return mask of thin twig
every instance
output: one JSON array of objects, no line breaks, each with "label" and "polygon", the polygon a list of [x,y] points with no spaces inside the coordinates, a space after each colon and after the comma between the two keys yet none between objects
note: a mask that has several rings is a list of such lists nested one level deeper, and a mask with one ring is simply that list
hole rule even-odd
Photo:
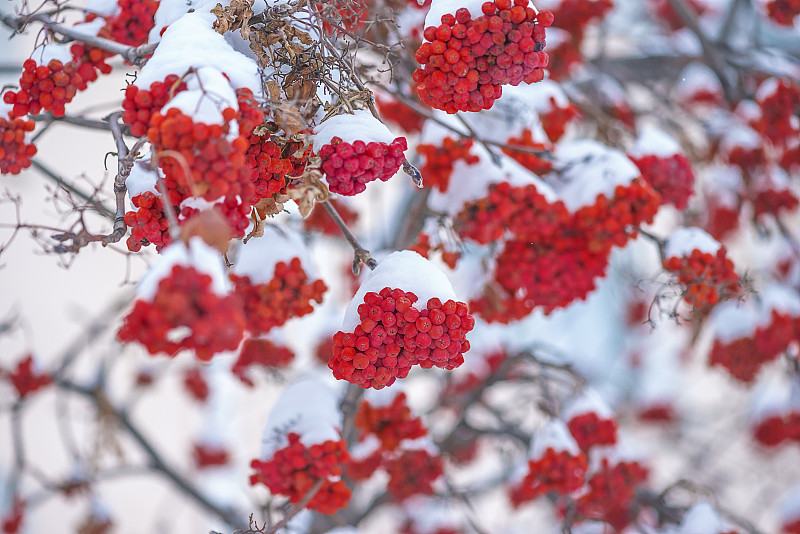
[{"label": "thin twig", "polygon": [[350,244],[354,251],[354,255],[353,270],[354,274],[358,275],[360,271],[360,263],[364,263],[369,269],[374,270],[377,266],[377,261],[371,257],[369,251],[363,248],[347,226],[336,210],[330,202],[323,202],[322,205],[337,225],[344,236]]}]

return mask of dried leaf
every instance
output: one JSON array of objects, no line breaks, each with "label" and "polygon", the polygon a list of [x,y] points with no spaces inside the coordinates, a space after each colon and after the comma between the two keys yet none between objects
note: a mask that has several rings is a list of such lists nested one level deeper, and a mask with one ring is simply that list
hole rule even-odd
[{"label": "dried leaf", "polygon": [[287,188],[287,192],[289,196],[298,206],[301,216],[305,219],[311,212],[316,202],[323,202],[327,200],[329,195],[328,187],[322,179],[322,173],[316,169],[310,169],[303,176],[300,183]]},{"label": "dried leaf", "polygon": [[254,0],[231,0],[230,5],[225,7],[218,3],[211,11],[217,18],[212,27],[220,34],[239,29],[242,36],[245,40],[249,40],[250,34],[249,19],[253,17],[252,7]]},{"label": "dried leaf", "polygon": [[230,226],[226,219],[216,209],[208,209],[199,213],[187,221],[182,227],[181,238],[187,245],[190,238],[196,236],[200,237],[210,246],[224,254],[227,250],[232,234]]},{"label": "dried leaf", "polygon": [[276,193],[271,197],[260,200],[254,207],[260,219],[264,220],[265,218],[282,212],[284,208],[284,203],[289,200],[289,196]]},{"label": "dried leaf", "polygon": [[299,109],[293,105],[285,104],[277,108],[273,109],[273,113],[275,120],[279,127],[285,131],[288,136],[296,134],[300,132],[306,128],[306,123]]}]

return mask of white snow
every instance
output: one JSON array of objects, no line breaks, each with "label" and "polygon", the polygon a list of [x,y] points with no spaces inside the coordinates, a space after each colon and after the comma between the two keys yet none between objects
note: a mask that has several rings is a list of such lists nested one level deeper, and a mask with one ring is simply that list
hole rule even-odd
[{"label": "white snow", "polygon": [[[569,99],[559,83],[550,79],[546,79],[532,84],[521,83],[517,86],[504,86],[501,101],[507,95],[522,100],[540,114],[552,111],[553,107],[552,98],[558,108],[567,108],[570,104]],[[549,28],[548,30],[548,42],[550,41]]]},{"label": "white snow", "polygon": [[156,172],[147,167],[149,159],[149,151],[142,160],[137,160],[134,164],[129,175],[126,180],[126,188],[131,199],[148,191],[160,196],[157,187],[157,182],[158,176]]},{"label": "white snow", "polygon": [[745,302],[727,301],[716,306],[710,317],[710,323],[716,339],[723,343],[729,343],[737,339],[753,336],[757,328],[764,328],[772,322],[772,310],[795,317],[800,316],[800,296],[792,288],[775,283],[770,283],[759,289],[758,298],[751,298]]},{"label": "white snow", "polygon": [[[171,25],[192,10],[195,12],[210,13],[210,10],[217,4],[216,0],[160,0],[159,6],[155,15],[155,24],[149,35],[149,43],[158,43],[161,39],[161,31],[166,27]],[[228,4],[228,2],[223,3]]]},{"label": "white snow", "polygon": [[418,301],[414,304],[415,308],[422,310],[426,308],[428,300],[435,297],[443,302],[457,299],[447,278],[433,263],[412,251],[405,250],[392,253],[384,259],[379,262],[375,270],[369,272],[346,309],[342,327],[343,332],[353,332],[360,322],[357,307],[364,302],[364,296],[369,292],[379,292],[385,287],[402,289],[407,292],[412,292],[417,295]]},{"label": "white snow", "polygon": [[681,534],[718,534],[730,529],[726,523],[709,502],[699,502],[690,508],[685,514],[678,531]]},{"label": "white snow", "polygon": [[380,390],[370,389],[366,391],[362,399],[366,401],[374,408],[382,408],[390,406],[394,401],[398,394],[402,393],[402,385],[400,388],[396,387],[384,388]]},{"label": "white snow", "polygon": [[702,91],[713,92],[722,95],[722,88],[718,78],[709,67],[700,63],[690,63],[681,73],[678,77],[679,82],[676,87],[677,93],[685,98],[690,97],[696,93]]},{"label": "white snow", "polygon": [[779,78],[771,77],[762,82],[758,88],[755,95],[757,101],[762,101],[774,95],[777,90],[779,86]]},{"label": "white snow", "polygon": [[665,256],[668,258],[690,256],[693,250],[698,250],[702,253],[716,254],[722,245],[702,229],[695,227],[682,227],[673,231],[667,240],[665,247]]},{"label": "white snow", "polygon": [[432,0],[431,5],[425,19],[424,28],[432,26],[437,27],[441,25],[441,17],[446,14],[450,14],[455,16],[456,11],[460,8],[467,8],[474,20],[483,15],[482,6],[485,0]]},{"label": "white snow", "polygon": [[774,415],[782,416],[788,411],[790,391],[787,382],[781,378],[773,378],[768,381],[759,383],[754,390],[750,399],[748,414],[749,421],[756,424]]},{"label": "white snow", "polygon": [[676,154],[682,153],[680,145],[669,135],[662,130],[649,126],[641,129],[638,137],[629,153],[631,157],[639,158],[650,155],[658,156],[660,158],[668,158]]},{"label": "white snow", "polygon": [[551,419],[545,423],[545,425],[534,433],[529,455],[530,459],[537,460],[543,457],[547,449],[552,449],[556,452],[566,452],[572,456],[576,456],[580,455],[580,449],[563,421],[558,419]]},{"label": "white snow", "polygon": [[753,129],[746,125],[735,123],[731,123],[725,132],[720,142],[720,150],[725,153],[730,153],[734,147],[740,147],[748,149],[755,149],[762,146],[763,142],[759,134]]},{"label": "white snow", "polygon": [[72,60],[72,55],[67,46],[59,45],[49,44],[47,45],[43,45],[35,49],[31,55],[31,58],[35,60],[38,65],[45,65],[54,59],[58,60],[65,64]]},{"label": "white snow", "polygon": [[98,33],[105,23],[105,20],[101,18],[97,18],[91,22],[85,23],[81,23],[77,24],[70,29],[77,32],[88,37],[95,37]]},{"label": "white snow", "polygon": [[227,295],[229,285],[221,255],[213,248],[209,246],[199,237],[192,237],[189,241],[189,248],[182,242],[176,242],[163,249],[156,262],[139,282],[136,291],[138,298],[145,301],[152,301],[157,292],[159,282],[170,274],[175,265],[189,266],[212,277],[211,290],[220,295]]},{"label": "white snow", "polygon": [[441,529],[453,529],[459,531],[458,527],[459,523],[457,515],[446,500],[417,495],[405,500],[402,505],[404,511],[411,519],[414,525],[414,532],[421,534],[432,534]]},{"label": "white snow", "polygon": [[791,488],[782,495],[779,508],[779,515],[780,519],[784,524],[796,521],[800,518],[800,485],[796,485]]},{"label": "white snow", "polygon": [[[208,124],[226,124],[221,112],[228,107],[238,111],[238,102],[236,94],[229,82],[221,72],[214,67],[199,67],[194,75],[187,76],[187,90],[179,92],[164,107],[161,113],[166,113],[168,109],[176,108],[186,115],[192,117],[194,122]],[[238,136],[238,127],[236,121],[231,121],[229,135]]]},{"label": "white snow", "polygon": [[562,417],[567,421],[584,414],[593,413],[597,414],[601,419],[612,419],[614,415],[610,407],[594,389],[586,387],[580,395],[569,400],[565,405],[562,411]]},{"label": "white snow", "polygon": [[338,398],[333,389],[320,379],[315,377],[302,378],[287,386],[271,410],[263,435],[261,455],[262,459],[270,459],[275,452],[288,444],[287,435],[290,431],[299,434],[301,443],[307,447],[327,441],[337,441],[341,439],[339,432],[341,424],[341,414],[338,408]]},{"label": "white snow", "polygon": [[[374,434],[369,433],[363,441],[360,441],[351,447],[349,452],[352,459],[358,461],[362,461],[381,449],[382,445],[379,439]],[[391,388],[383,388],[387,390]]]},{"label": "white snow", "polygon": [[116,0],[87,0],[83,10],[107,17],[108,16],[117,14],[120,10],[120,8]]},{"label": "white snow", "polygon": [[[186,14],[171,24],[164,34],[159,45],[153,55],[140,71],[135,84],[141,88],[149,88],[151,83],[164,80],[170,74],[182,76],[192,68],[212,67],[225,73],[230,80],[230,85],[236,88],[250,88],[256,97],[262,96],[261,82],[256,63],[244,55],[234,50],[222,35],[213,30],[211,26],[216,17],[207,11]],[[209,8],[215,4],[216,0],[211,0]],[[179,3],[185,7],[185,2]]]},{"label": "white snow", "polygon": [[613,199],[616,186],[627,186],[640,175],[638,168],[620,151],[608,147],[596,141],[585,139],[560,143],[556,149],[555,155],[561,166],[565,167],[563,174],[564,183],[555,187],[556,191],[570,211],[574,212],[585,206],[594,205],[599,194]]},{"label": "white snow", "polygon": [[344,142],[351,143],[359,139],[365,143],[374,142],[389,144],[397,137],[384,124],[373,116],[368,110],[357,110],[354,114],[343,113],[330,118],[314,128],[313,141],[313,150],[318,153],[321,148],[330,143],[333,137],[340,137]]},{"label": "white snow", "polygon": [[289,263],[295,257],[299,258],[302,266],[307,275],[312,276],[311,263],[306,246],[299,233],[283,225],[269,223],[264,226],[264,236],[251,238],[246,244],[242,244],[238,252],[231,270],[236,276],[248,276],[252,284],[267,284],[273,279],[275,266],[279,262]]}]

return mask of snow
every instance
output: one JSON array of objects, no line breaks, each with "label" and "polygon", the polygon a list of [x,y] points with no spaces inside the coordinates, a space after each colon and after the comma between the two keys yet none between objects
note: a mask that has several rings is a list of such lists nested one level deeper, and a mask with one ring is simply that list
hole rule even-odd
[{"label": "snow", "polygon": [[50,45],[43,45],[35,49],[31,56],[31,58],[35,60],[38,65],[45,65],[54,59],[58,60],[65,64],[73,59],[68,47],[60,45],[48,44]]},{"label": "snow", "polygon": [[289,444],[286,436],[290,431],[299,434],[301,443],[307,447],[327,441],[340,441],[341,414],[338,408],[338,399],[335,391],[319,378],[309,377],[302,378],[287,386],[271,410],[263,435],[261,459],[270,459],[275,452]]},{"label": "snow", "polygon": [[771,77],[762,82],[758,88],[755,96],[757,101],[762,101],[774,95],[778,89],[779,85],[779,78]]},{"label": "snow", "polygon": [[379,439],[375,435],[370,433],[366,437],[364,440],[360,441],[351,447],[349,452],[352,459],[358,461],[362,461],[381,449],[382,445]]},{"label": "snow", "polygon": [[759,383],[754,390],[750,399],[750,404],[748,412],[748,418],[751,423],[757,424],[774,415],[782,416],[788,411],[790,391],[787,382],[780,378],[773,378],[771,380]]},{"label": "snow", "polygon": [[800,296],[792,288],[775,283],[770,283],[759,289],[758,298],[752,298],[745,302],[727,301],[716,306],[710,317],[710,323],[716,339],[723,343],[729,343],[737,339],[753,336],[757,328],[767,327],[772,321],[772,310],[795,317],[800,316]]},{"label": "snow", "polygon": [[364,302],[364,296],[369,292],[380,292],[384,287],[399,288],[407,292],[412,292],[417,295],[418,301],[414,304],[415,308],[422,310],[426,308],[428,300],[435,297],[443,301],[457,299],[447,278],[433,263],[412,251],[406,250],[392,253],[377,264],[376,269],[368,273],[346,310],[342,327],[343,332],[353,332],[360,322],[357,307]]},{"label": "snow", "polygon": [[686,99],[699,92],[704,91],[722,94],[722,89],[719,80],[710,68],[703,64],[699,63],[691,63],[682,71],[678,77],[680,82],[676,87],[677,93]]},{"label": "snow", "polygon": [[702,229],[695,227],[681,227],[672,232],[667,241],[665,247],[665,255],[667,258],[678,257],[686,257],[691,255],[692,251],[696,249],[702,253],[716,254],[722,245]]},{"label": "snow", "polygon": [[568,421],[578,416],[589,413],[595,413],[602,419],[612,419],[614,415],[610,407],[594,389],[586,388],[580,395],[573,398],[567,402],[562,411],[562,417]]},{"label": "snow", "polygon": [[563,421],[556,419],[552,419],[546,422],[544,426],[535,432],[530,449],[530,458],[534,460],[542,459],[547,449],[552,449],[556,452],[566,452],[572,456],[576,456],[580,455],[580,449]]},{"label": "snow", "polygon": [[719,534],[729,529],[725,522],[708,502],[699,502],[690,508],[685,514],[678,530],[679,534]]},{"label": "snow", "polygon": [[108,16],[117,14],[120,10],[120,8],[116,0],[87,0],[83,10],[95,13],[102,16]]},{"label": "snow", "polygon": [[358,534],[358,530],[352,527],[347,526],[349,527],[338,527],[332,530],[326,532],[328,533],[325,534]]},{"label": "snow", "polygon": [[[226,124],[221,112],[228,107],[238,111],[238,100],[235,92],[226,78],[220,71],[212,67],[199,67],[194,75],[186,78],[187,90],[179,92],[164,107],[161,113],[166,113],[168,109],[176,108],[186,115],[192,117],[194,122],[208,124]],[[229,135],[238,136],[238,128],[235,121],[231,121]]]},{"label": "snow", "polygon": [[759,134],[754,130],[748,126],[739,124],[730,124],[720,142],[720,150],[725,153],[730,153],[734,147],[740,147],[750,149],[755,149],[761,147],[763,143]]},{"label": "snow", "polygon": [[246,244],[242,244],[235,259],[231,272],[238,276],[248,276],[252,284],[268,284],[274,276],[275,265],[280,262],[288,263],[295,257],[300,258],[301,264],[307,275],[312,276],[310,268],[311,261],[301,235],[297,232],[283,225],[269,223],[265,225],[263,236],[251,238]]},{"label": "snow", "polygon": [[384,388],[380,390],[370,389],[365,392],[363,399],[369,402],[372,407],[377,408],[389,407],[394,401],[398,394],[402,393],[402,387],[393,387],[391,388]]},{"label": "snow", "polygon": [[486,197],[491,184],[503,182],[507,182],[514,186],[534,185],[539,193],[546,197],[551,203],[557,201],[557,195],[550,186],[541,181],[538,177],[509,157],[500,154],[500,166],[496,165],[484,147],[474,143],[470,151],[480,159],[476,164],[469,165],[462,160],[455,161],[448,190],[443,193],[435,189],[431,191],[428,200],[428,206],[432,211],[453,216],[460,212],[464,204]]},{"label": "snow", "polygon": [[438,448],[430,436],[427,435],[416,439],[405,439],[400,442],[400,450],[406,451],[423,450],[434,456],[439,454]]},{"label": "snow", "polygon": [[101,18],[99,18],[87,23],[79,23],[72,27],[72,30],[88,37],[94,37],[98,35],[98,33],[105,23],[105,20]]},{"label": "snow", "polygon": [[[206,11],[186,14],[171,24],[164,34],[159,45],[153,55],[140,71],[135,84],[141,88],[149,88],[151,83],[164,80],[170,73],[182,76],[192,69],[211,67],[222,70],[230,80],[230,85],[236,88],[250,88],[256,97],[263,95],[261,83],[256,63],[244,55],[234,50],[226,40],[211,27],[216,17]],[[215,0],[211,0],[208,10],[216,4]],[[185,6],[185,2],[180,2],[181,6]]]},{"label": "snow", "polygon": [[345,113],[332,117],[315,127],[313,137],[313,150],[318,153],[323,146],[330,144],[333,137],[340,137],[344,142],[351,143],[359,139],[365,143],[374,142],[390,144],[396,137],[384,124],[373,116],[368,110],[358,110],[353,114]]},{"label": "snow", "polygon": [[199,237],[191,237],[188,248],[183,242],[174,243],[163,249],[157,261],[139,282],[136,291],[138,299],[151,302],[156,295],[159,282],[170,274],[175,265],[189,266],[212,277],[211,290],[220,296],[228,293],[229,285],[221,255],[213,248],[208,245]]},{"label": "snow", "polygon": [[640,158],[644,156],[653,155],[662,158],[668,158],[676,154],[682,153],[680,145],[669,135],[660,129],[652,127],[643,127],[630,152],[629,155],[635,158]]},{"label": "snow", "polygon": [[446,500],[430,498],[425,496],[417,495],[403,501],[403,509],[407,515],[411,518],[414,525],[413,531],[419,534],[432,534],[441,529],[461,531],[457,527],[459,523],[453,509]]},{"label": "snow", "polygon": [[779,509],[779,517],[784,524],[796,521],[800,518],[800,485],[796,485],[791,488],[781,497]]},{"label": "snow", "polygon": [[147,167],[150,159],[148,151],[142,160],[137,160],[131,169],[131,171],[125,182],[128,193],[131,199],[148,191],[160,196],[157,189],[157,173]]},{"label": "snow", "polygon": [[441,17],[446,14],[450,14],[455,16],[456,11],[460,8],[464,8],[468,9],[473,19],[477,18],[483,15],[482,6],[485,0],[432,0],[431,5],[425,18],[424,29],[431,26],[438,27],[441,23]]},{"label": "snow", "polygon": [[639,170],[622,152],[608,147],[596,141],[585,139],[560,143],[556,149],[555,156],[564,170],[562,174],[565,184],[556,187],[556,191],[570,211],[574,212],[583,207],[593,205],[600,194],[610,199],[614,197],[616,186],[628,186],[634,179],[640,176]]},{"label": "snow", "polygon": [[[210,11],[216,4],[218,0],[160,0],[159,6],[155,15],[155,25],[149,35],[149,43],[158,43],[161,39],[161,31],[166,27],[170,26],[192,10],[195,12],[210,13]],[[223,3],[228,4],[228,2]]]},{"label": "snow", "polygon": [[[533,84],[521,83],[517,86],[504,86],[501,100],[508,95],[508,96],[522,100],[540,114],[550,112],[553,108],[552,98],[558,108],[567,108],[570,104],[569,99],[559,83],[549,79],[546,79]],[[548,30],[548,42],[550,40],[549,29]]]}]

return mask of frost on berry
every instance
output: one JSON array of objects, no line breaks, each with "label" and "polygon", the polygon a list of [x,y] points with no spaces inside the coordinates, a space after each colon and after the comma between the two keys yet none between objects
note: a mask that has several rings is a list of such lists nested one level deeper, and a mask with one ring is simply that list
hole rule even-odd
[{"label": "frost on berry", "polygon": [[181,243],[173,244],[165,250],[159,261],[139,284],[133,309],[129,312],[117,334],[119,340],[125,342],[136,342],[144,346],[150,354],[164,353],[173,356],[182,349],[194,350],[199,360],[208,361],[218,352],[236,349],[242,339],[246,321],[239,300],[234,296],[227,293],[221,257],[198,238],[192,238],[188,246]]},{"label": "frost on berry", "polygon": [[9,370],[4,370],[0,367],[0,377],[9,381],[16,391],[19,398],[21,399],[50,384],[52,380],[49,374],[40,371],[37,367],[33,355],[29,354],[18,362],[14,368]]},{"label": "frost on berry", "polygon": [[308,503],[307,508],[325,514],[332,514],[347,505],[351,493],[341,478],[344,465],[350,460],[346,446],[339,433],[341,418],[336,397],[332,390],[321,381],[309,378],[295,382],[286,388],[271,411],[265,431],[261,459],[254,459],[251,464],[254,472],[250,477],[250,484],[265,484],[272,494],[288,496],[290,502],[297,503],[317,484],[322,481],[320,488]]},{"label": "frost on berry", "polygon": [[482,14],[472,13],[466,8],[460,8],[454,13],[447,13],[448,3],[441,1],[433,3],[425,20],[424,41],[415,53],[415,59],[420,65],[413,74],[419,96],[426,104],[451,114],[461,111],[475,112],[490,108],[502,93],[502,86],[539,82],[544,78],[543,69],[548,66],[548,56],[543,50],[545,46],[545,28],[554,22],[552,14],[547,11],[536,12],[526,0],[484,2],[481,7]]},{"label": "frost on berry", "polygon": [[33,121],[21,118],[8,118],[0,117],[0,174],[9,174],[16,175],[31,165],[31,159],[37,152],[37,148],[33,143],[29,143],[29,135],[33,130],[35,125]]},{"label": "frost on berry", "polygon": [[297,233],[275,225],[265,225],[263,236],[251,239],[241,247],[230,276],[235,292],[242,301],[249,331],[254,334],[268,333],[274,327],[282,325],[291,318],[304,316],[314,311],[313,304],[322,302],[323,295],[327,288],[322,279],[315,279],[306,272],[310,265],[302,238]]},{"label": "frost on berry", "polygon": [[683,300],[695,309],[709,309],[719,302],[735,296],[739,291],[739,281],[732,262],[728,259],[725,247],[721,245],[708,234],[698,228],[680,228],[671,235],[665,246],[663,268],[673,274],[681,288]]},{"label": "frost on berry", "polygon": [[690,161],[682,153],[680,146],[668,134],[653,128],[644,128],[641,132],[630,153],[631,158],[641,172],[643,178],[661,197],[661,202],[673,204],[677,209],[682,210],[686,208],[689,197],[693,194],[694,176]]},{"label": "frost on berry", "polygon": [[321,159],[321,167],[331,192],[347,196],[352,196],[365,191],[367,183],[377,180],[386,181],[398,171],[405,158],[404,153],[407,148],[407,143],[405,137],[394,137],[388,129],[367,111],[359,110],[352,114],[345,113],[329,118],[314,129],[313,140],[313,150]]},{"label": "frost on berry", "polygon": [[[403,251],[394,253],[379,263],[377,268],[368,275],[348,307],[342,329],[334,335],[334,348],[328,364],[335,377],[368,388],[380,389],[394,383],[397,378],[405,378],[413,365],[417,364],[426,369],[433,367],[452,369],[461,365],[464,361],[463,354],[470,349],[465,335],[473,329],[475,323],[465,303],[455,301],[448,279],[439,270],[415,252]],[[383,284],[399,284],[415,290],[409,291]]]},{"label": "frost on berry", "polygon": [[511,503],[516,506],[551,492],[564,495],[574,492],[582,487],[587,469],[587,458],[569,433],[565,424],[558,420],[552,420],[534,434],[526,473],[520,481],[512,486],[510,493]]},{"label": "frost on berry", "polygon": [[294,354],[290,349],[264,337],[248,338],[242,343],[239,355],[232,368],[232,373],[246,385],[250,387],[254,386],[254,382],[250,375],[250,370],[256,366],[271,370],[283,368],[289,365],[294,358]]}]

